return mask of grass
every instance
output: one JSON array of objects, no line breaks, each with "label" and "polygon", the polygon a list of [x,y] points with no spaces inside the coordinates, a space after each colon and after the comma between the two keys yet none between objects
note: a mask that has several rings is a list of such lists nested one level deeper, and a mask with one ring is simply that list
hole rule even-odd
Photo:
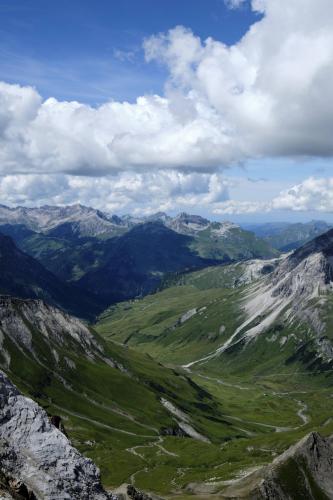
[{"label": "grass", "polygon": [[[119,303],[108,310],[100,319],[96,327],[97,331],[105,338],[129,345],[142,352],[146,352],[160,361],[178,364],[185,363],[214,350],[232,333],[235,322],[235,317],[241,320],[242,316],[237,306],[239,295],[239,290],[231,289],[224,290],[220,289],[201,290],[192,285],[185,285],[168,288],[156,294],[150,295],[141,300]],[[181,318],[185,313],[193,308],[197,308],[197,313],[188,320],[182,323]]]}]

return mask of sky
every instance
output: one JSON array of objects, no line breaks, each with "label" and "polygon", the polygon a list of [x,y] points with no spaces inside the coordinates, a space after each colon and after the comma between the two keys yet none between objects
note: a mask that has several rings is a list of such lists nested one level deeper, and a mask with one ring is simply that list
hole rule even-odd
[{"label": "sky", "polygon": [[9,206],[80,203],[114,213],[150,214],[161,210],[173,214],[182,211],[201,214],[217,220],[252,221],[301,221],[323,219],[333,222],[333,100],[331,96],[333,85],[333,2],[329,0],[117,0],[56,0],[0,0],[0,202]]}]

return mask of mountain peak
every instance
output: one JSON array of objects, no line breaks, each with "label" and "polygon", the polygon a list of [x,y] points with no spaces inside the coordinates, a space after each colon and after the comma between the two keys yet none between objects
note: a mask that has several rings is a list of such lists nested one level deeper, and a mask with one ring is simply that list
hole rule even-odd
[{"label": "mountain peak", "polygon": [[190,214],[185,212],[181,212],[176,216],[174,220],[183,221],[181,222],[188,223],[194,223],[198,224],[205,225],[209,224],[211,222],[207,219],[206,219],[199,215]]}]

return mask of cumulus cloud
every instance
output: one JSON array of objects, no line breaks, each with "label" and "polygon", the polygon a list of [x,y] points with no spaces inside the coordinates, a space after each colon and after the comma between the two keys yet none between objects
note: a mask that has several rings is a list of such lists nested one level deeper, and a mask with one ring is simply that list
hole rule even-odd
[{"label": "cumulus cloud", "polygon": [[333,102],[330,98],[330,89],[333,83],[333,34],[331,28],[333,16],[333,4],[328,0],[306,0],[282,1],[267,0],[253,3],[254,8],[265,13],[264,17],[252,27],[240,42],[231,47],[209,38],[203,42],[188,30],[180,27],[146,41],[145,47],[148,60],[154,59],[167,65],[170,72],[170,85],[181,88],[184,94],[213,108],[221,118],[224,128],[224,135],[228,141],[227,148],[236,146],[239,158],[270,155],[274,156],[333,155],[333,144],[330,138],[333,125]]},{"label": "cumulus cloud", "polygon": [[215,204],[212,208],[213,213],[221,215],[222,214],[250,214],[260,212],[270,212],[276,210],[283,211],[283,210],[299,212],[306,211],[326,213],[333,213],[333,177],[329,178],[320,178],[310,177],[302,182],[285,190],[282,191],[269,202],[236,200],[230,199]]},{"label": "cumulus cloud", "polygon": [[169,211],[190,209],[196,211],[210,211],[217,216],[224,216],[242,214],[268,213],[275,210],[302,211],[333,213],[333,178],[318,178],[310,177],[299,184],[282,191],[270,201],[230,199],[230,190],[236,187],[239,180],[226,177],[220,173],[182,172],[175,170],[160,170],[148,172],[121,172],[111,176],[92,177],[61,174],[51,175],[19,174],[0,177],[0,194],[1,202],[10,206],[23,205],[33,206],[47,204],[63,205],[75,203],[79,203],[115,213],[123,213],[128,212],[140,215],[147,215],[159,211]]},{"label": "cumulus cloud", "polygon": [[215,206],[229,198],[229,181],[216,173],[187,173],[171,170],[151,172],[122,172],[113,176],[97,177],[77,176],[58,174],[53,176],[32,174],[28,175],[7,175],[0,179],[0,196],[3,203],[12,206],[20,204],[30,205],[57,204],[63,205],[73,203],[79,203],[114,212],[152,213],[161,210],[171,211],[178,207],[197,207],[206,208],[212,205]]},{"label": "cumulus cloud", "polygon": [[291,188],[280,193],[281,194],[272,201],[272,209],[280,209],[298,211],[313,211],[333,213],[333,178],[318,178],[310,177],[301,183]]},{"label": "cumulus cloud", "polygon": [[213,207],[213,213],[218,214],[249,214],[259,212],[270,212],[276,210],[284,210],[300,212],[310,211],[312,212],[333,213],[333,177],[329,178],[320,178],[310,177],[302,182],[281,192],[269,202],[232,200],[226,200],[219,203],[215,203]]},{"label": "cumulus cloud", "polygon": [[150,95],[139,97],[135,103],[108,102],[96,108],[77,102],[61,102],[51,97],[43,101],[35,89],[2,83],[0,89],[0,173],[60,173],[90,175],[103,175],[127,169],[206,169],[219,168],[250,157],[271,156],[329,156],[333,154],[332,130],[333,102],[330,95],[333,84],[333,3],[329,0],[278,0],[253,0],[252,7],[265,14],[237,44],[230,47],[211,38],[203,41],[186,28],[180,27],[149,38],[143,42],[147,61],[156,61],[167,66],[169,75],[164,96]]}]

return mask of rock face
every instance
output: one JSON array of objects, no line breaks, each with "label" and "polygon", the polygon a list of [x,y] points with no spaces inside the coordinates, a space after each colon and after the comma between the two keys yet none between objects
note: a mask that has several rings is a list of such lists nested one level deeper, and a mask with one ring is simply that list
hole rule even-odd
[{"label": "rock face", "polygon": [[248,475],[243,479],[234,481],[223,493],[222,498],[235,498],[251,500],[326,500],[333,499],[333,448],[329,439],[325,439],[316,432],[312,432],[275,459],[272,464]]},{"label": "rock face", "polygon": [[271,326],[279,322],[285,324],[298,323],[302,322],[311,327],[313,333],[312,342],[315,353],[326,363],[333,363],[333,347],[331,342],[324,337],[327,326],[324,320],[326,299],[333,290],[333,229],[300,248],[290,255],[281,258],[279,264],[273,267],[273,271],[265,277],[248,288],[244,295],[243,305],[246,319],[222,347],[214,355],[219,354],[238,343],[245,345],[270,330]]},{"label": "rock face", "polygon": [[6,369],[10,368],[11,357],[6,348],[6,340],[10,340],[19,349],[23,348],[38,362],[40,357],[39,346],[42,342],[46,343],[45,349],[49,350],[57,365],[60,357],[58,349],[69,345],[76,346],[76,351],[90,359],[103,358],[103,350],[90,331],[81,321],[40,300],[24,300],[0,295],[0,325],[1,329],[0,340],[0,365]]},{"label": "rock face", "polygon": [[267,469],[264,479],[255,492],[254,498],[259,500],[264,499],[278,500],[283,499],[333,499],[333,449],[329,440],[323,438],[317,433],[313,432],[305,437],[299,442],[274,460],[272,466]]},{"label": "rock face", "polygon": [[14,485],[18,486],[28,494],[27,498],[32,498],[54,500],[78,499],[83,500],[101,500],[113,498],[102,489],[99,470],[91,460],[84,457],[73,447],[63,433],[51,424],[46,412],[33,401],[20,394],[4,373],[0,370],[0,469],[2,477],[6,478],[9,491],[15,493]]}]

